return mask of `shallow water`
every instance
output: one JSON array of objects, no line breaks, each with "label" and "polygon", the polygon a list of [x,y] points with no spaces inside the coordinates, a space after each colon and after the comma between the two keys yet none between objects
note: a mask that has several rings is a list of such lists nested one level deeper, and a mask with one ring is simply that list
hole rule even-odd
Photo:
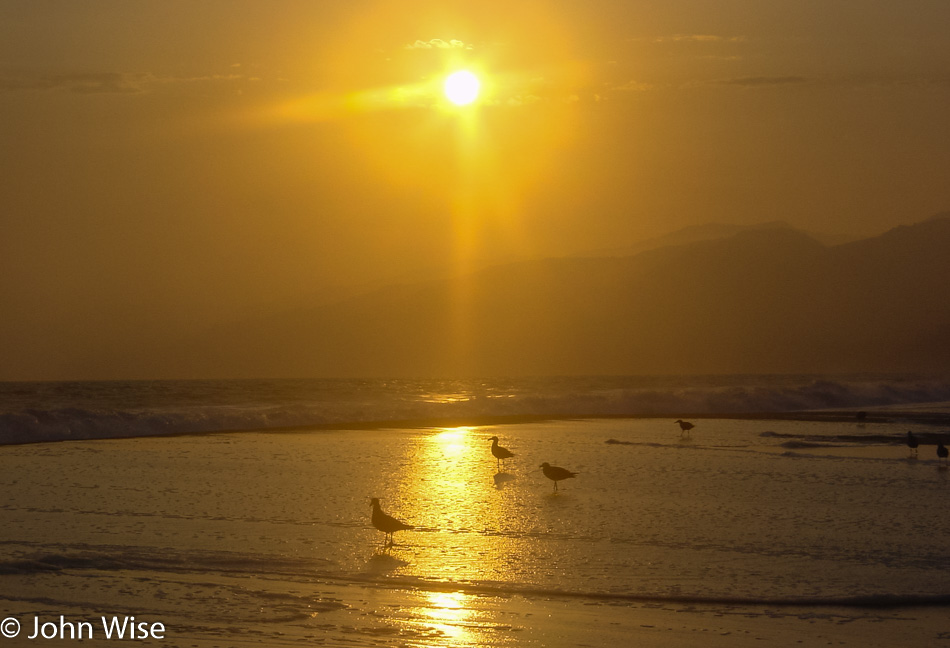
[{"label": "shallow water", "polygon": [[[519,639],[496,601],[516,596],[538,601],[563,597],[596,605],[747,605],[878,608],[886,605],[950,604],[950,517],[943,513],[950,475],[927,444],[915,459],[901,443],[905,423],[852,423],[702,419],[687,438],[669,419],[612,419],[481,427],[226,434],[187,437],[89,441],[7,447],[0,451],[2,541],[0,548],[0,596],[9,614],[122,613],[162,619],[175,627],[180,638],[235,636],[272,644],[275,632],[287,632],[295,641],[340,636],[423,645],[499,645]],[[380,497],[385,511],[418,527],[396,534],[396,546],[383,547],[383,535],[369,525],[369,498]],[[538,466],[543,460],[579,472],[577,478],[561,482],[557,494]],[[487,438],[495,434],[515,455],[499,472]],[[394,590],[411,593],[408,599],[391,597]]]}]

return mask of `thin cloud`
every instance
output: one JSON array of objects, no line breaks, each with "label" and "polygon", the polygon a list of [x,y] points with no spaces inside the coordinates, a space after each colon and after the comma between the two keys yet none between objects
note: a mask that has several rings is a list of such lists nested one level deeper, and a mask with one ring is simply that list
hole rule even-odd
[{"label": "thin cloud", "polygon": [[724,37],[716,35],[702,34],[677,34],[666,38],[659,38],[654,42],[692,42],[707,43],[730,42],[738,42],[739,37]]},{"label": "thin cloud", "polygon": [[518,95],[509,98],[506,103],[510,106],[521,106],[535,104],[544,100],[541,97],[531,94],[525,95]]},{"label": "thin cloud", "polygon": [[706,55],[698,56],[697,59],[703,60],[726,61],[739,61],[744,59],[744,56],[734,55],[718,55],[708,54]]},{"label": "thin cloud", "polygon": [[757,76],[741,77],[689,82],[679,87],[684,89],[713,86],[727,86],[756,88],[790,86],[807,86],[811,88],[823,88],[827,89],[842,88],[860,89],[867,88],[903,88],[910,89],[943,88],[950,87],[950,77],[942,76],[896,77],[892,76],[866,75],[825,76],[809,77],[795,75],[769,76]]},{"label": "thin cloud", "polygon": [[91,74],[80,74],[68,75],[63,81],[71,92],[83,94],[112,93],[136,93],[142,91],[140,87],[130,82],[126,76],[118,73],[93,73]]},{"label": "thin cloud", "polygon": [[116,93],[123,94],[142,92],[142,88],[136,78],[126,74],[109,72],[93,73],[72,73],[40,74],[21,72],[0,72],[0,91],[7,92],[36,90],[65,91],[80,94]]},{"label": "thin cloud", "polygon": [[[156,86],[164,85],[238,81],[249,79],[245,74],[217,74],[188,77],[162,77],[150,74],[138,74],[111,72],[88,72],[42,73],[31,71],[0,71],[0,92],[44,91],[80,94],[132,94],[145,92]],[[261,80],[257,76],[249,80]]]},{"label": "thin cloud", "polygon": [[653,37],[654,38],[635,38],[630,40],[639,41],[646,41],[656,43],[734,43],[743,42],[747,39],[743,36],[725,36],[710,34],[673,34],[673,35]]},{"label": "thin cloud", "polygon": [[154,77],[155,82],[170,83],[187,83],[210,82],[232,81],[245,80],[254,80],[256,81],[263,80],[259,77],[248,77],[242,74],[216,74],[212,75],[206,75],[190,77],[164,77],[162,78]]},{"label": "thin cloud", "polygon": [[627,82],[610,88],[615,91],[628,92],[642,92],[650,90],[654,88],[654,85],[633,80]]},{"label": "thin cloud", "polygon": [[432,39],[428,41],[417,40],[413,43],[406,45],[404,49],[473,49],[472,45],[467,45],[462,41],[453,39],[448,41],[440,39]]},{"label": "thin cloud", "polygon": [[737,78],[720,81],[721,84],[754,87],[782,85],[790,85],[803,84],[808,82],[807,78],[799,76],[754,76],[750,77]]}]

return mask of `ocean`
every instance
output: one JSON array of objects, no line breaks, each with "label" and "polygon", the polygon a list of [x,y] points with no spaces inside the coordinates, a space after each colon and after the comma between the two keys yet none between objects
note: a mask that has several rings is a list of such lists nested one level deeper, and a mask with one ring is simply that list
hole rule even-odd
[{"label": "ocean", "polygon": [[[744,377],[350,381],[284,380],[45,383],[5,383],[0,388],[0,613],[5,638],[14,618],[21,632],[6,645],[29,645],[88,621],[92,645],[109,645],[104,624],[114,617],[164,627],[162,638],[142,636],[166,646],[324,645],[443,646],[625,645],[635,635],[654,645],[722,645],[765,640],[780,627],[787,645],[894,645],[948,645],[950,636],[940,624],[950,608],[950,516],[945,515],[950,473],[934,449],[950,439],[950,380],[916,377]],[[373,496],[386,512],[416,527],[396,533],[393,547],[369,522]],[[579,473],[555,487],[539,468],[544,461]],[[500,467],[490,451],[492,435],[515,454]],[[660,642],[660,637],[683,637],[686,628],[709,635],[702,643]],[[903,443],[909,429],[921,440],[916,453]],[[687,417],[696,427],[684,434],[676,420]]]},{"label": "ocean", "polygon": [[307,427],[401,424],[439,424],[445,421],[528,418],[660,417],[760,415],[815,410],[853,410],[950,401],[950,379],[918,376],[779,376],[584,377],[434,380],[200,380],[64,382],[0,382],[0,444]]}]

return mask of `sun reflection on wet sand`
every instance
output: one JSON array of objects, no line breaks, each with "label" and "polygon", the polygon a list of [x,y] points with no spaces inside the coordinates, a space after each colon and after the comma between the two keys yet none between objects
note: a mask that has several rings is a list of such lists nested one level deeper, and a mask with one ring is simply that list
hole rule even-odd
[{"label": "sun reflection on wet sand", "polygon": [[478,625],[475,621],[475,613],[468,600],[471,596],[462,593],[426,592],[424,601],[420,605],[408,610],[413,616],[409,623],[422,624],[437,632],[450,645],[478,645],[474,634]]},{"label": "sun reflection on wet sand", "polygon": [[454,457],[461,454],[471,447],[472,444],[467,442],[474,429],[470,427],[443,428],[433,437],[433,441],[438,444],[446,455]]},{"label": "sun reflection on wet sand", "polygon": [[[435,428],[414,440],[410,453],[409,469],[401,474],[400,496],[411,503],[412,521],[422,530],[405,538],[412,541],[411,560],[414,572],[432,580],[491,581],[506,581],[519,577],[520,557],[531,549],[536,540],[526,536],[526,527],[534,517],[525,514],[527,494],[521,489],[497,489],[496,462],[490,451],[491,427],[462,427]],[[506,477],[511,484],[524,477],[514,463]]]},{"label": "sun reflection on wet sand", "polygon": [[402,646],[467,648],[514,645],[517,638],[510,633],[521,631],[525,608],[524,602],[517,603],[512,610],[508,609],[511,598],[467,593],[456,591],[394,590],[389,593],[374,592],[374,602],[377,612],[394,634],[400,637]]},{"label": "sun reflection on wet sand", "polygon": [[[519,557],[531,548],[520,532],[522,515],[512,515],[511,507],[521,508],[516,492],[502,493],[495,488],[495,460],[490,451],[490,431],[486,428],[460,426],[434,429],[414,439],[399,488],[400,497],[411,504],[412,519],[420,530],[406,537],[407,546],[394,549],[409,562],[413,573],[444,586],[446,582],[495,582],[518,578]],[[496,598],[455,591],[428,591],[423,588],[412,591],[412,604],[403,607],[390,618],[407,635],[415,638],[405,645],[460,647],[498,645],[498,631],[512,629],[502,622],[502,614]],[[398,575],[400,568],[396,567],[390,573]]]}]

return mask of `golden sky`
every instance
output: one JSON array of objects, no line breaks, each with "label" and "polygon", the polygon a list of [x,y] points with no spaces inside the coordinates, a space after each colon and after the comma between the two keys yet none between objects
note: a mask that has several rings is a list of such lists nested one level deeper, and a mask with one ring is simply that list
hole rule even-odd
[{"label": "golden sky", "polygon": [[[950,5],[944,0],[877,1],[809,0],[510,2],[179,0],[98,1],[0,0],[0,221],[0,297],[11,314],[0,325],[3,340],[56,339],[66,329],[107,336],[134,328],[147,337],[311,302],[359,287],[429,277],[511,259],[577,254],[625,245],[689,225],[714,221],[745,224],[782,219],[807,230],[871,235],[950,207]],[[483,92],[471,106],[454,107],[438,92],[446,74],[462,67],[479,75]]]}]

